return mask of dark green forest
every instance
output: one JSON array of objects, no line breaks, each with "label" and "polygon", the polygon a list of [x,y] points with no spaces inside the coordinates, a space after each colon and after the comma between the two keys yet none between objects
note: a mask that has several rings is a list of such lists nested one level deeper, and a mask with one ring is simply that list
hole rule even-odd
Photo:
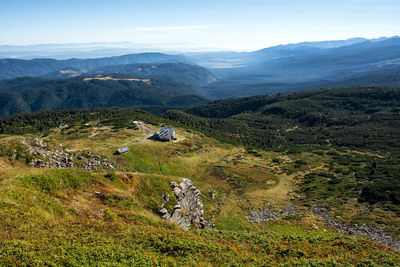
[{"label": "dark green forest", "polygon": [[400,94],[400,89],[368,87],[366,88],[325,89],[293,93],[221,100],[198,106],[188,108],[182,112],[171,111],[166,113],[165,117],[195,128],[203,130],[221,138],[250,146],[266,149],[279,147],[287,145],[329,145],[386,151],[399,151],[400,132],[398,130],[400,126],[399,114]]},{"label": "dark green forest", "polygon": [[177,82],[151,79],[149,83],[139,81],[119,80],[94,80],[86,81],[80,77],[68,79],[59,80],[36,78],[22,78],[0,81],[0,117],[22,112],[28,112],[40,110],[89,108],[110,107],[116,106],[121,107],[131,108],[144,105],[151,106],[186,106],[204,103],[209,101],[202,94],[201,90],[189,85]]},{"label": "dark green forest", "polygon": [[67,125],[69,127],[95,121],[99,124],[110,125],[117,129],[117,128],[130,127],[130,122],[133,120],[141,120],[147,123],[154,124],[166,123],[168,121],[162,117],[154,116],[147,112],[142,110],[115,108],[100,108],[98,109],[84,109],[62,110],[36,111],[38,112],[23,113],[17,114],[0,119],[0,134],[19,134],[36,133],[46,134],[50,128],[57,127],[61,125]]}]

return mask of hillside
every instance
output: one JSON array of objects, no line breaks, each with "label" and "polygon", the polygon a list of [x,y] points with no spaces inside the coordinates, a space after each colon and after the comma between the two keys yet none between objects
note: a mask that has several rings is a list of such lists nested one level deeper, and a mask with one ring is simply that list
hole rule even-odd
[{"label": "hillside", "polygon": [[58,79],[64,79],[79,76],[92,77],[96,75],[121,74],[134,77],[147,78],[151,78],[161,80],[175,81],[176,82],[183,83],[197,87],[203,86],[216,81],[215,76],[208,70],[202,67],[181,63],[163,63],[159,64],[137,64],[115,65],[106,66],[89,70],[91,71],[72,68],[63,69],[58,71],[46,74],[42,76],[43,78]]},{"label": "hillside", "polygon": [[176,55],[171,55],[159,53],[141,53],[139,54],[131,54],[119,56],[90,59],[69,59],[65,60],[45,59],[34,59],[30,60],[14,59],[0,59],[0,79],[9,79],[28,76],[33,77],[41,76],[69,68],[89,71],[96,68],[113,65],[136,64],[183,62],[189,62],[184,56]]},{"label": "hillside", "polygon": [[[215,101],[205,105],[186,109],[186,113],[177,111],[170,111],[165,114],[166,118],[180,122],[189,127],[226,142],[245,145],[250,148],[260,148],[276,151],[286,151],[294,155],[308,151],[314,151],[318,146],[321,154],[327,154],[322,150],[338,149],[338,151],[328,153],[334,160],[325,166],[329,173],[309,175],[305,181],[304,190],[312,197],[326,203],[332,196],[332,201],[340,199],[342,205],[348,205],[354,198],[359,202],[367,202],[377,207],[382,207],[399,215],[400,211],[398,164],[400,153],[399,115],[400,93],[399,89],[383,88],[347,88],[345,89],[325,89],[286,94]],[[342,185],[351,196],[342,196],[343,191],[337,190]],[[302,159],[294,166],[299,169],[307,159]],[[326,184],[326,188],[321,184]]]},{"label": "hillside", "polygon": [[19,78],[11,80],[4,80],[0,81],[0,117],[7,116],[16,113],[48,109],[68,109],[85,108],[108,107],[116,106],[123,107],[135,107],[144,105],[155,106],[163,105],[172,106],[186,106],[204,103],[208,101],[200,90],[188,85],[176,82],[151,79],[141,79],[115,75],[113,76],[105,76],[94,78],[84,78],[80,77],[69,79],[59,80],[36,78]]},{"label": "hillside", "polygon": [[[230,126],[218,126],[222,132],[229,129],[229,135],[234,134],[240,142],[257,145],[265,148],[283,145],[292,141],[297,144],[313,144],[360,147],[366,147],[370,149],[384,150],[400,150],[397,142],[400,138],[396,130],[399,126],[398,116],[400,101],[400,90],[395,88],[363,87],[358,88],[323,89],[283,94],[230,99],[214,101],[204,105],[189,108],[184,111],[189,114],[177,113],[177,117],[183,116],[182,121],[187,117],[189,121],[192,115],[200,116],[199,127],[203,118],[211,118],[210,122],[218,123],[219,119],[227,119],[223,122]],[[169,117],[174,118],[175,114],[173,112],[165,114]],[[296,126],[296,131],[287,131]],[[263,138],[264,134],[269,138]]]},{"label": "hillside", "polygon": [[[0,120],[1,133],[0,138],[0,234],[4,237],[0,241],[0,261],[7,265],[93,265],[99,262],[110,265],[195,265],[199,266],[220,265],[345,265],[349,266],[370,265],[396,265],[400,260],[399,252],[387,246],[398,248],[395,240],[384,236],[397,235],[400,223],[399,217],[382,206],[371,207],[365,202],[352,202],[356,192],[351,191],[359,171],[365,166],[353,164],[369,158],[377,160],[376,175],[380,174],[383,161],[389,164],[386,154],[365,154],[356,150],[316,146],[294,153],[290,150],[256,150],[221,142],[185,127],[181,124],[137,110],[111,109],[51,111],[20,114]],[[162,219],[159,209],[163,206],[169,211],[177,209],[174,194],[170,182],[181,183],[181,177],[189,178],[200,192],[207,228],[201,229],[194,223],[188,231]],[[160,125],[177,126],[177,140],[173,142],[159,142],[150,138]],[[130,147],[128,153],[116,155],[115,150],[124,146]],[[130,125],[131,120],[144,121],[139,127]],[[334,198],[339,192],[346,192],[339,198]],[[63,168],[67,163],[74,168]],[[343,164],[345,159],[351,162],[347,165]],[[181,214],[191,214],[184,210]],[[349,170],[356,172],[354,177]],[[387,233],[383,235],[382,226]]]}]

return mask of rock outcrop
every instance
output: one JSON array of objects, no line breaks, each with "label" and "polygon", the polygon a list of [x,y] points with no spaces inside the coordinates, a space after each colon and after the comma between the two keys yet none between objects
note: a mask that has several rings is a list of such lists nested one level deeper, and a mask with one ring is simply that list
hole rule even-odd
[{"label": "rock outcrop", "polygon": [[[187,230],[192,226],[198,228],[203,228],[207,227],[207,223],[204,218],[203,205],[200,200],[200,191],[193,185],[191,180],[184,178],[180,185],[175,182],[171,182],[171,187],[173,191],[175,197],[178,204],[174,206],[172,213],[169,213],[167,209],[164,207],[165,203],[164,203],[159,211],[164,219],[169,222],[176,224],[182,228],[182,229]],[[166,199],[167,202],[170,199]]]}]

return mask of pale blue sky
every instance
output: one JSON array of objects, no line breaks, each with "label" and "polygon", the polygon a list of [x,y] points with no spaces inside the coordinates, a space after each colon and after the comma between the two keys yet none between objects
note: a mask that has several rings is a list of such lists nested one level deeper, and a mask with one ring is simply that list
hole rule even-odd
[{"label": "pale blue sky", "polygon": [[305,41],[334,40],[355,37],[375,38],[382,36],[400,35],[400,0],[226,0],[77,0],[0,0],[0,44],[20,45],[46,43],[105,42],[119,42],[123,41],[161,45],[168,44],[178,47],[184,45],[203,47],[225,48],[235,50],[253,50],[274,45]]}]

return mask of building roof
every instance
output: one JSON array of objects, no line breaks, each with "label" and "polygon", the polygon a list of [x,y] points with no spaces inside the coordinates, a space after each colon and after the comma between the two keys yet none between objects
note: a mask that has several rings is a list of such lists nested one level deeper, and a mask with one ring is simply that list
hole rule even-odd
[{"label": "building roof", "polygon": [[170,139],[175,138],[175,128],[171,127],[160,127],[160,129],[158,133],[157,132],[157,137],[160,139]]},{"label": "building roof", "polygon": [[124,147],[117,150],[117,151],[119,154],[128,152],[129,150],[129,148],[128,147]]}]

